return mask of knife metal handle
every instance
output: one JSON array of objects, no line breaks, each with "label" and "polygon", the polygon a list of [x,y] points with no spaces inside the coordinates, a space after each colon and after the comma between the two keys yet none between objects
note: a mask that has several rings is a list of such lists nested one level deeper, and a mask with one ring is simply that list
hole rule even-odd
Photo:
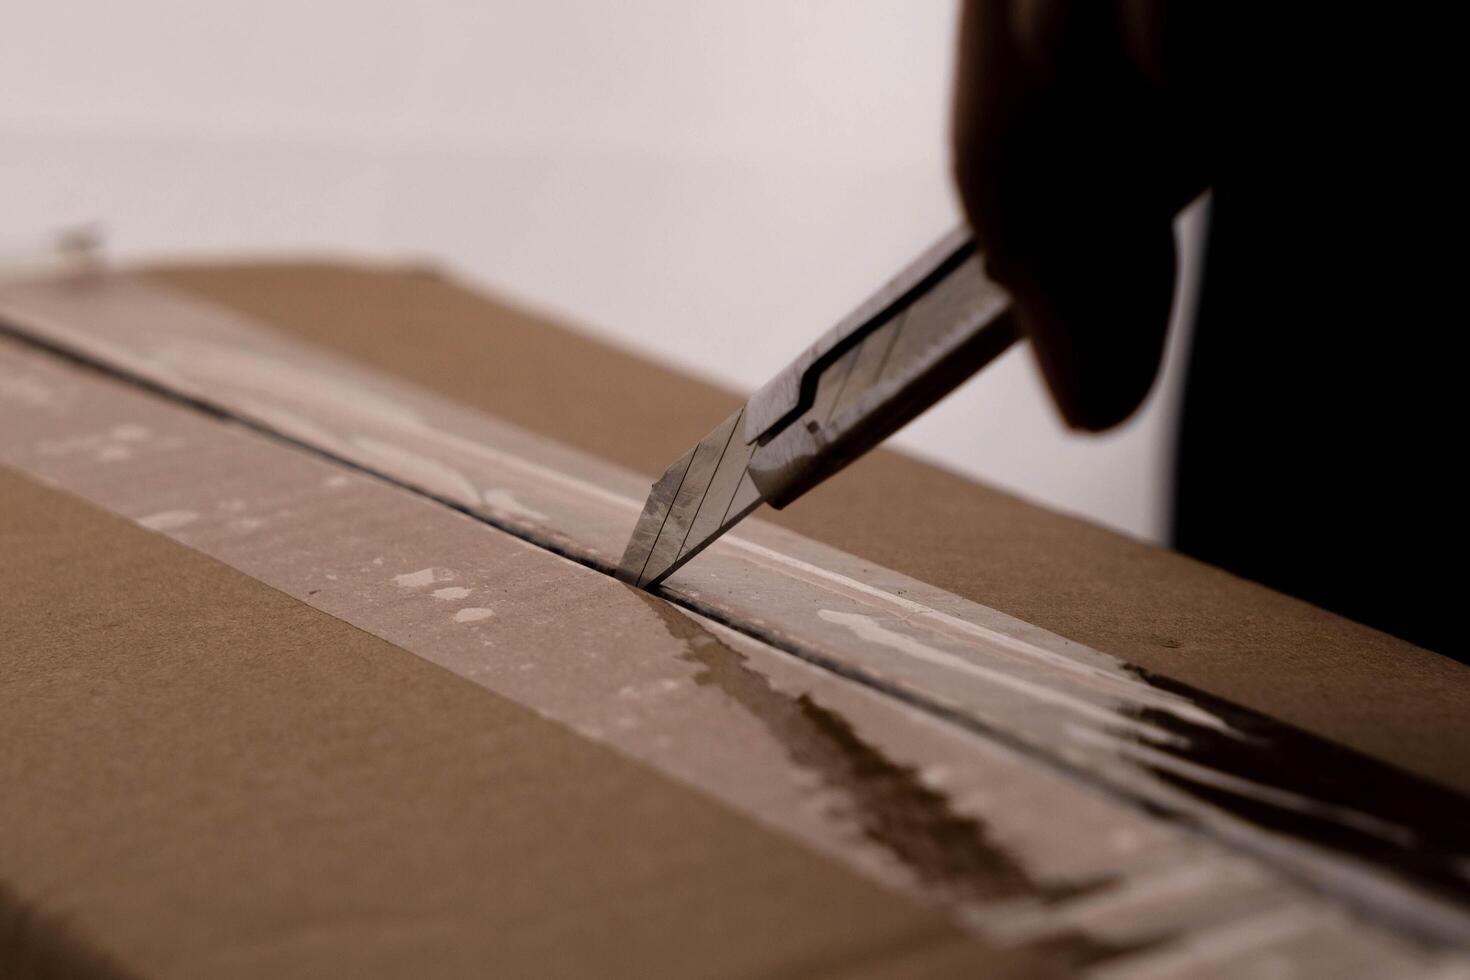
[{"label": "knife metal handle", "polygon": [[946,237],[802,354],[780,374],[751,397],[744,410],[745,440],[752,445],[748,471],[761,496],[774,507],[783,507],[882,441],[1010,347],[1019,337],[1007,294],[985,276],[979,254],[963,229]]}]

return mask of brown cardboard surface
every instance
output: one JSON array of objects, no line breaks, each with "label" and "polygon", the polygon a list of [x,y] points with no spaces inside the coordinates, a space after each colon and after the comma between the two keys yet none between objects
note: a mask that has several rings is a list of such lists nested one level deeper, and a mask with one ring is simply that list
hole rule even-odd
[{"label": "brown cardboard surface", "polygon": [[[0,338],[0,463],[128,519],[620,752],[886,886],[943,910],[967,932],[1024,948],[1063,969],[1088,965],[1107,977],[1172,961],[1176,975],[1196,976],[1193,949],[1245,976],[1264,965],[1314,976],[1350,960],[1364,976],[1402,977],[1439,964],[1438,942],[1470,946],[1466,915],[1435,898],[1460,868],[1467,805],[1379,765],[1218,704],[1211,708],[1158,691],[1109,658],[1057,639],[956,598],[776,528],[767,554],[800,564],[757,563],[744,575],[716,551],[697,567],[735,576],[739,590],[770,597],[750,610],[810,638],[802,618],[841,602],[844,587],[861,590],[860,621],[927,648],[949,630],[1000,644],[1001,656],[974,645],[931,651],[950,668],[931,678],[903,667],[915,654],[906,643],[880,645],[879,668],[906,672],[909,698],[899,699],[565,559],[409,489],[133,384],[31,347]],[[84,295],[31,296],[61,324],[143,373],[167,356],[170,391],[208,391],[215,405],[244,377],[260,395],[293,376],[314,393],[277,420],[312,418],[305,431],[341,452],[352,451],[333,431],[376,431],[359,409],[370,404],[384,436],[425,451],[436,442],[439,397],[378,377],[253,323],[240,333],[218,307],[135,294],[131,282],[90,283]],[[488,472],[466,465],[448,485],[486,486],[569,533],[595,511],[582,496],[572,506],[537,482],[514,482],[511,451],[498,451]],[[545,463],[601,467],[600,493],[624,493],[606,530],[620,546],[642,479],[589,455],[577,462],[559,452]],[[978,693],[965,664],[983,666],[985,731],[1042,737],[1021,754],[959,723],[964,692]],[[502,423],[467,411],[477,452],[501,446]],[[46,315],[11,290],[0,292],[0,314],[45,323]],[[946,699],[942,725],[912,700],[931,680]],[[851,667],[864,639],[847,633],[828,652]],[[550,441],[521,432],[521,452],[550,451]],[[819,570],[827,591],[782,569]],[[565,490],[571,474],[550,467],[537,472]],[[903,595],[902,616],[869,616]],[[188,365],[215,364],[202,389]],[[1047,751],[1061,734],[1071,758]]]},{"label": "brown cardboard surface", "polygon": [[[1464,791],[1470,791],[1470,668],[1159,548],[1144,545],[894,453],[878,452],[780,514],[766,515],[790,528],[1181,681],[1244,704]],[[543,434],[654,475],[738,404],[738,397],[479,295],[427,271],[296,263],[159,269],[154,279],[260,318],[278,327]]]},{"label": "brown cardboard surface", "polygon": [[[1022,956],[985,950],[929,914],[705,799],[518,706],[157,534],[0,468],[0,591],[5,597],[0,744],[26,748],[0,754],[0,861],[17,901],[42,900],[50,917],[125,969],[149,976],[483,976],[865,976],[1037,975],[1041,968]],[[60,927],[31,936],[32,943],[63,942]]]}]

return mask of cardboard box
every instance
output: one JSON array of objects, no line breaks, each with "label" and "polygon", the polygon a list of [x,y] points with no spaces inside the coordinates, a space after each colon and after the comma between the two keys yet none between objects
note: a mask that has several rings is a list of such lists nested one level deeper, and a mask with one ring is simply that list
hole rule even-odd
[{"label": "cardboard box", "polygon": [[[0,956],[35,975],[123,975],[892,976],[1053,975],[1083,968],[1105,953],[1078,943],[997,945],[963,933],[943,915],[654,770],[411,653],[279,592],[255,578],[12,470],[0,470],[0,568],[6,600],[0,695],[0,882]],[[785,526],[1305,728],[1463,792],[1470,783],[1463,736],[1470,670],[1171,554],[1028,505],[901,456],[880,452],[776,518]],[[242,311],[318,345],[573,446],[654,474],[736,404],[738,399],[476,295],[430,272],[297,264],[156,270],[154,280]],[[642,644],[671,643],[655,619],[628,627]],[[125,433],[86,453],[129,452]]]}]

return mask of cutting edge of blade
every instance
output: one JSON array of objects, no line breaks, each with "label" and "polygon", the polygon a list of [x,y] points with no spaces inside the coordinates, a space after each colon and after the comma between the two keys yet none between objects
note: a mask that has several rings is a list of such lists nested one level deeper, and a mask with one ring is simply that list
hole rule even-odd
[{"label": "cutting edge of blade", "polygon": [[667,519],[669,510],[686,476],[698,445],[696,445],[677,458],[653,484],[615,574],[618,579],[634,586],[638,585]]},{"label": "cutting edge of blade", "polygon": [[728,530],[737,525],[764,501],[748,471],[741,480],[735,494],[725,511],[725,517],[720,524],[693,544],[686,544],[684,550],[664,568],[653,574],[645,574],[642,588],[651,589],[658,585],[714,543]]},{"label": "cutting edge of blade", "polygon": [[741,482],[740,491],[749,490],[742,494],[739,490],[731,503],[724,519],[718,527],[693,544],[686,546],[677,559],[656,574],[645,578],[641,587],[645,589],[653,589],[706,549],[761,504],[763,500],[747,472]]},{"label": "cutting edge of blade", "polygon": [[744,406],[724,420],[672,465],[653,487],[616,573],[620,580],[642,588],[652,588],[692,558],[757,506],[763,499],[747,469],[752,447],[742,439]]}]

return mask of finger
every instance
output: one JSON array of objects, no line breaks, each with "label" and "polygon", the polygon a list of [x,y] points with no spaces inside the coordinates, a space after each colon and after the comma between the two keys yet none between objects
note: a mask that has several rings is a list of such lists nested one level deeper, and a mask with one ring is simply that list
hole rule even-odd
[{"label": "finger", "polygon": [[1158,374],[1166,339],[1175,278],[1175,245],[1168,222],[1123,229],[1115,226],[1106,234],[1076,236],[1063,247],[1053,248],[1044,262],[1029,263],[1019,275],[1007,270],[999,275],[1014,297],[1017,313],[1059,411],[1069,426],[1088,431],[1103,431],[1125,421],[1144,402]]},{"label": "finger", "polygon": [[1155,103],[1140,87],[1119,37],[1107,39],[1094,9],[1084,30],[1067,19],[1076,8],[1064,2],[1008,4],[1002,0],[970,0],[963,12],[954,117],[955,175],[965,207],[993,278],[1008,288],[1061,414],[1072,427],[1101,431],[1127,418],[1145,398],[1157,374],[1169,318],[1175,273],[1172,216],[1182,202]]}]

